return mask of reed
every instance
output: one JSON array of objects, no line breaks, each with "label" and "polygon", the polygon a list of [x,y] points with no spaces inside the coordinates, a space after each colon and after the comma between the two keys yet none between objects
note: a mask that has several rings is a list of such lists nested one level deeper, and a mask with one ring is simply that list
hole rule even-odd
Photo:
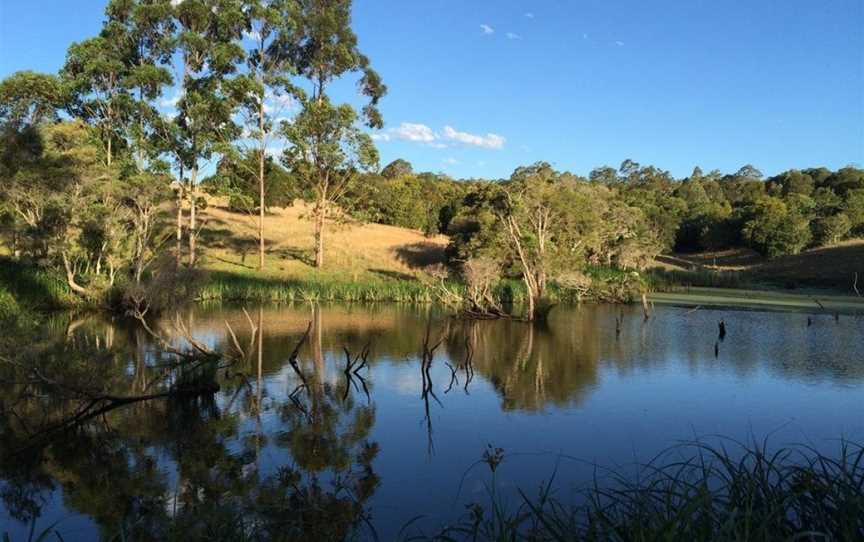
[{"label": "reed", "polygon": [[74,294],[60,275],[54,272],[21,262],[12,258],[0,256],[0,287],[13,297],[20,304],[26,305],[36,309],[53,309],[73,307],[80,303],[79,299]]},{"label": "reed", "polygon": [[431,536],[406,536],[405,540],[461,540],[484,541],[500,540],[563,541],[641,541],[658,540],[689,541],[864,540],[864,447],[843,440],[836,455],[825,455],[805,446],[789,447],[770,450],[765,443],[748,445],[724,442],[717,445],[695,442],[679,446],[642,467],[636,479],[619,473],[596,477],[593,486],[585,490],[583,504],[568,506],[555,498],[551,482],[544,484],[536,497],[530,497],[520,490],[520,505],[508,508],[490,489],[490,503],[470,505],[468,514],[458,523]]}]

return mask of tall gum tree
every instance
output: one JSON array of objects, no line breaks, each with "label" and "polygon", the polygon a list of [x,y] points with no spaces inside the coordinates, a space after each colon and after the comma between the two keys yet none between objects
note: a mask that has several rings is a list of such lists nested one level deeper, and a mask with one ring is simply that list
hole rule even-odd
[{"label": "tall gum tree", "polygon": [[258,187],[258,269],[264,269],[265,241],[264,222],[266,210],[267,160],[268,151],[279,136],[275,120],[289,114],[295,101],[292,97],[296,92],[290,78],[297,73],[292,62],[291,49],[297,39],[297,16],[298,3],[294,0],[245,0],[243,7],[246,18],[244,35],[252,46],[246,55],[246,69],[244,74],[237,78],[237,85],[242,89],[239,116],[244,130],[231,161],[236,167],[245,168],[251,165],[248,156],[254,156],[255,169],[247,172],[256,179]]},{"label": "tall gum tree", "polygon": [[175,18],[178,26],[177,45],[181,59],[182,71],[177,115],[173,120],[172,136],[175,153],[182,169],[190,174],[186,183],[189,207],[188,250],[188,266],[193,267],[197,260],[198,219],[197,215],[199,174],[201,167],[226,150],[226,143],[235,140],[240,132],[233,118],[238,101],[238,91],[231,77],[244,57],[244,52],[239,42],[245,20],[241,2],[237,0],[185,0],[175,3]]},{"label": "tall gum tree", "polygon": [[303,109],[291,123],[284,123],[282,129],[290,145],[283,155],[284,162],[302,178],[307,180],[308,187],[315,192],[314,220],[316,249],[316,267],[322,267],[324,254],[324,231],[330,205],[339,202],[360,173],[376,169],[378,165],[378,153],[370,136],[357,127],[357,113],[348,104],[334,105],[326,98],[303,99]]},{"label": "tall gum tree", "polygon": [[387,90],[380,77],[371,67],[368,58],[360,52],[357,37],[351,27],[351,0],[299,0],[296,18],[299,38],[292,48],[293,64],[312,92],[299,96],[304,109],[302,122],[282,125],[288,139],[297,148],[286,150],[286,162],[296,167],[315,198],[313,204],[315,247],[315,264],[319,269],[324,263],[324,231],[330,208],[345,192],[354,175],[344,168],[368,164],[370,142],[362,141],[356,129],[345,125],[346,119],[358,120],[355,114],[349,114],[350,106],[335,106],[330,103],[328,92],[330,83],[352,73],[361,74],[358,84],[360,93],[369,100],[362,110],[362,119],[369,128],[382,128],[383,121],[377,105]]}]

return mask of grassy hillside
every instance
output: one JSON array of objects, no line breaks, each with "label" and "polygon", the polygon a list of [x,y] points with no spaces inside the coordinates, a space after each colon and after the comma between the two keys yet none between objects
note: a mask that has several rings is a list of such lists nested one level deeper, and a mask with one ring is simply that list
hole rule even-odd
[{"label": "grassy hillside", "polygon": [[377,224],[364,224],[352,221],[330,222],[325,233],[325,267],[319,271],[313,267],[313,226],[308,206],[300,202],[289,208],[272,208],[265,219],[265,235],[267,246],[264,274],[257,273],[257,217],[229,211],[221,199],[213,198],[203,214],[206,225],[201,234],[207,268],[211,270],[245,274],[250,272],[272,278],[308,278],[310,273],[321,277],[356,281],[401,278],[414,278],[428,266],[443,261],[447,240],[445,236],[426,237],[419,231]]},{"label": "grassy hillside", "polygon": [[864,239],[854,239],[831,246],[808,250],[796,255],[785,256],[769,260],[749,249],[735,249],[706,253],[665,255],[657,258],[657,268],[671,280],[701,286],[729,286],[738,287],[760,285],[789,289],[826,288],[840,293],[856,295],[853,288],[856,272],[858,276],[857,289],[864,295]]}]

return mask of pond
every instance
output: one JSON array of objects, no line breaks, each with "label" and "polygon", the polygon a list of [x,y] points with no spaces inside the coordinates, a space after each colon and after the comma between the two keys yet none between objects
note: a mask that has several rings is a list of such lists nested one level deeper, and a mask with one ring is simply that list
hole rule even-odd
[{"label": "pond", "polygon": [[[254,494],[258,502],[288,502],[304,515],[304,522],[361,538],[393,539],[401,532],[430,532],[464,515],[467,503],[488,501],[491,472],[481,460],[490,447],[503,449],[503,462],[495,469],[495,490],[514,497],[520,488],[529,493],[551,478],[558,498],[574,499],[602,468],[625,471],[681,441],[725,437],[741,440],[768,438],[774,444],[804,443],[818,450],[834,450],[840,437],[864,442],[864,319],[855,316],[659,307],[647,321],[639,307],[602,305],[556,308],[545,325],[508,321],[460,321],[429,307],[300,304],[247,309],[195,305],[153,326],[165,335],[182,329],[206,346],[226,351],[233,343],[228,324],[247,357],[218,374],[219,391],[208,397],[141,401],[108,411],[79,426],[42,437],[37,444],[13,439],[60,413],[74,414],[79,406],[21,395],[21,385],[0,381],[0,449],[25,446],[24,454],[5,453],[0,469],[0,532],[20,541],[53,525],[65,540],[106,538],[133,531],[154,532],[185,508],[204,509],[225,520],[225,503]],[[144,394],[171,357],[137,323],[56,315],[45,323],[39,355],[84,364],[120,395]],[[294,368],[289,358],[309,326]],[[725,323],[725,339],[718,338],[719,321]],[[346,374],[346,350],[354,364]]]}]

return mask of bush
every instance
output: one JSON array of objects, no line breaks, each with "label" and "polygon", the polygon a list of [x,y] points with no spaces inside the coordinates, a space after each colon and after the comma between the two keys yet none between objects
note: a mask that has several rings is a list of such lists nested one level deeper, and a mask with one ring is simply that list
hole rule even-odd
[{"label": "bush", "polygon": [[751,247],[769,258],[798,253],[810,242],[812,237],[809,226],[808,221],[798,213],[790,210],[784,202],[776,198],[766,197],[756,201],[750,209],[750,219],[743,225],[742,236]]},{"label": "bush", "polygon": [[836,243],[846,236],[851,229],[852,225],[850,220],[847,215],[841,213],[839,214],[817,219],[811,224],[814,244],[819,246]]}]

